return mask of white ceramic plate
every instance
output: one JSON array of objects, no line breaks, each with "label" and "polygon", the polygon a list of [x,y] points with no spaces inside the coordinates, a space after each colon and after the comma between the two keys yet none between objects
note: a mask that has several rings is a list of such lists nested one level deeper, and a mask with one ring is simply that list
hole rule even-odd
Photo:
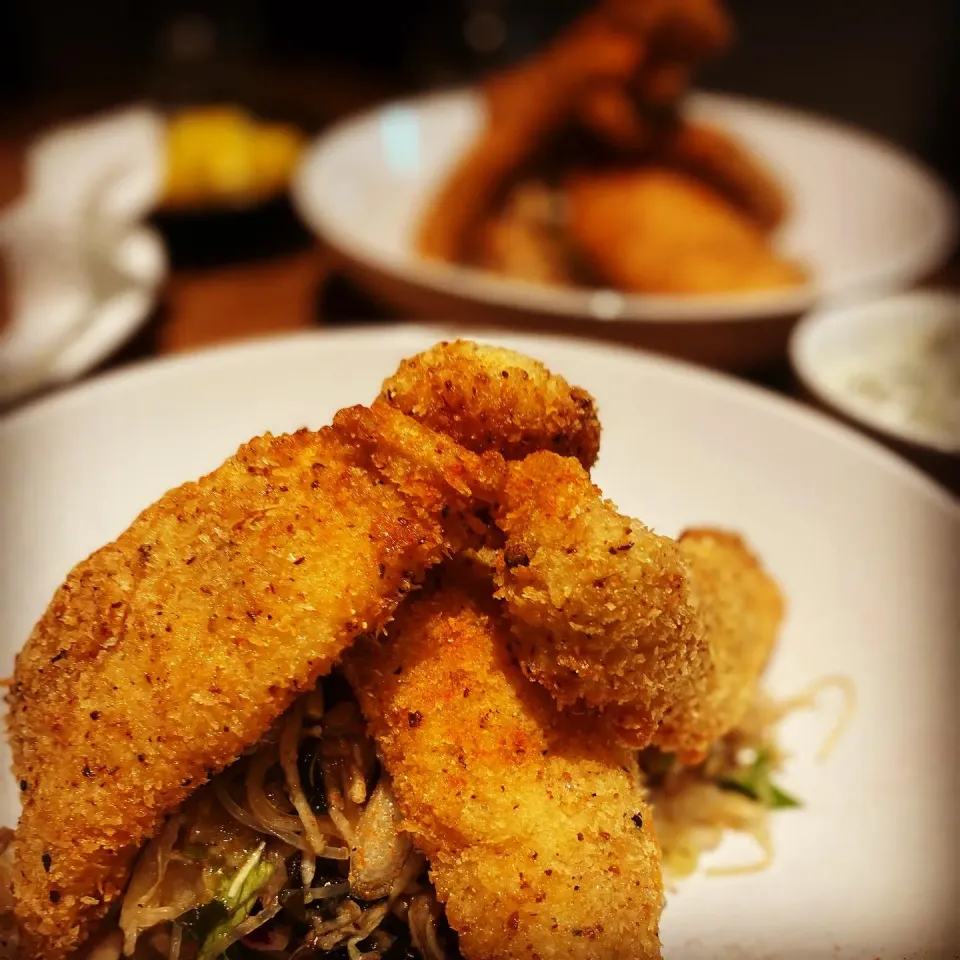
[{"label": "white ceramic plate", "polygon": [[639,323],[725,321],[798,315],[818,300],[906,286],[941,263],[952,249],[956,233],[956,212],[948,191],[921,165],[885,143],[841,125],[789,109],[723,96],[698,94],[690,98],[689,114],[732,132],[769,165],[792,197],[794,211],[777,242],[786,253],[810,265],[813,281],[794,290],[712,296],[647,296],[549,287],[510,280],[480,271],[425,261],[411,243],[419,218],[442,179],[476,136],[484,121],[484,105],[477,93],[458,91],[385,105],[347,121],[323,136],[308,150],[294,183],[294,199],[306,222],[367,276],[371,273],[479,303],[580,319],[633,321]]},{"label": "white ceramic plate", "polygon": [[[670,896],[662,927],[667,957],[762,958],[939,956],[956,943],[958,784],[956,683],[960,630],[960,508],[909,466],[855,433],[764,392],[711,373],[629,352],[569,341],[496,337],[541,358],[598,398],[605,433],[596,479],[621,506],[668,533],[706,522],[743,530],[782,582],[789,600],[789,616],[768,680],[773,692],[787,694],[826,674],[846,674],[856,682],[859,704],[854,721],[826,766],[813,758],[838,706],[827,698],[821,712],[796,714],[785,727],[784,740],[792,755],[782,781],[806,806],[774,817],[777,860],[766,873],[728,878],[696,876]],[[433,342],[437,331],[397,328],[259,342],[122,371],[43,401],[0,422],[0,558],[0,672],[9,672],[14,654],[70,566],[123,529],[139,510],[171,486],[209,470],[253,434],[325,424],[339,406],[370,399],[399,360]],[[731,839],[710,860],[715,863],[749,859],[753,851]],[[2,820],[16,816],[16,790],[9,778],[3,782]]]}]

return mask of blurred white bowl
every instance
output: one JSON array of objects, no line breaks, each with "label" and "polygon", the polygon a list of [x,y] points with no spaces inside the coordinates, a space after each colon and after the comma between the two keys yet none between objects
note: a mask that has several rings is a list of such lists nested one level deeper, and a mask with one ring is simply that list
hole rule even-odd
[{"label": "blurred white bowl", "polygon": [[960,472],[960,294],[931,290],[917,291],[883,299],[815,312],[798,323],[790,341],[790,358],[799,381],[816,400],[885,440],[916,460],[918,454],[938,459],[942,468]]},{"label": "blurred white bowl", "polygon": [[413,242],[417,223],[439,184],[475,138],[484,121],[483,99],[473,91],[457,91],[388,104],[345,122],[317,140],[307,152],[294,183],[294,200],[307,223],[342,255],[347,271],[373,294],[412,315],[489,324],[523,325],[625,340],[721,366],[743,366],[783,354],[792,322],[820,301],[891,290],[909,285],[942,263],[953,247],[958,219],[950,192],[920,164],[883,142],[840,125],[780,107],[702,93],[690,98],[689,114],[732,132],[769,165],[792,197],[794,211],[776,241],[785,253],[808,264],[813,278],[806,286],[779,291],[713,296],[652,296],[528,284],[472,269],[427,261],[418,255]]}]

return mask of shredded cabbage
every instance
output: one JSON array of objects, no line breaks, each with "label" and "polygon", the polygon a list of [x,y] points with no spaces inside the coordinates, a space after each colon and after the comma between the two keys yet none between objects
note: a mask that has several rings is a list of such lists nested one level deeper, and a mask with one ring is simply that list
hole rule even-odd
[{"label": "shredded cabbage", "polygon": [[[325,954],[376,960],[414,950],[407,918],[411,901],[418,900],[417,918],[443,916],[426,876],[428,867],[403,831],[388,776],[382,771],[356,702],[333,680],[329,697],[319,690],[304,695],[258,744],[194,795],[139,856],[120,914],[126,955],[136,960],[218,960],[258,954],[280,960]],[[445,953],[420,921],[416,935],[429,944],[429,960],[456,960],[456,949]]]},{"label": "shredded cabbage", "polygon": [[274,870],[274,866],[262,858],[267,844],[263,841],[233,877],[225,880],[219,900],[224,904],[227,915],[223,921],[216,925],[203,942],[197,960],[216,960],[236,938],[233,933],[250,915],[257,901],[259,892],[268,881]]}]

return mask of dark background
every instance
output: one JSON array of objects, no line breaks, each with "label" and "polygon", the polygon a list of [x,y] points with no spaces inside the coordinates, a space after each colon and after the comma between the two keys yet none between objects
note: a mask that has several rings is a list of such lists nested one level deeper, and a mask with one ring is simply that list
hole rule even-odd
[{"label": "dark background", "polygon": [[[263,113],[284,114],[313,128],[358,101],[467,79],[534,49],[586,5],[580,0],[339,0],[335,3],[256,0],[132,3],[127,0],[5,0],[0,10],[0,121],[43,104],[48,111],[68,113],[148,95],[169,102],[235,99]],[[960,34],[960,3],[954,0],[732,0],[729,4],[741,36],[735,49],[703,74],[701,85],[802,106],[855,123],[899,143],[924,157],[957,186],[960,172],[957,125],[960,114],[960,58],[954,37]]]}]

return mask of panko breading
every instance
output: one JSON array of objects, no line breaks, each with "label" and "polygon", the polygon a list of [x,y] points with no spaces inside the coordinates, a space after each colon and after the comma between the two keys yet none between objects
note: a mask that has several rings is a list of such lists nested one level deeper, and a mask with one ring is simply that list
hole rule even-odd
[{"label": "panko breading", "polygon": [[498,597],[505,601],[514,637],[513,647],[526,674],[545,685],[563,708],[579,704],[601,710],[621,743],[639,748],[649,744],[670,704],[687,697],[708,668],[708,654],[690,593],[687,564],[677,543],[618,513],[576,461],[543,452],[509,465],[508,480],[494,520],[507,538],[497,573]]},{"label": "panko breading", "polygon": [[643,293],[680,294],[708,294],[795,286],[805,279],[800,267],[778,256],[769,243],[766,233],[754,220],[708,186],[679,172],[657,167],[576,175],[566,181],[570,238],[599,277],[619,289]]},{"label": "panko breading", "polygon": [[684,762],[696,762],[704,756],[709,746],[738,724],[756,697],[758,681],[772,650],[783,615],[783,598],[777,585],[738,536],[718,530],[692,528],[681,536],[679,544],[690,568],[691,591],[704,627],[704,637],[710,653],[711,669],[696,683],[691,697],[670,709],[655,741],[664,750],[678,752]]},{"label": "panko breading", "polygon": [[509,460],[520,459],[534,451],[546,449],[565,456],[575,456],[588,470],[596,460],[600,441],[600,426],[592,396],[549,371],[542,363],[510,350],[461,340],[441,343],[418,355],[403,361],[395,374],[384,382],[380,398],[426,425],[449,436],[466,448],[477,452],[496,450]]},{"label": "panko breading", "polygon": [[559,713],[547,692],[524,677],[507,652],[508,630],[486,583],[478,588],[458,574],[456,583],[445,570],[442,584],[405,605],[384,641],[364,638],[346,655],[345,665],[389,773],[406,828],[431,862],[431,877],[467,960],[659,957],[658,921],[662,906],[659,852],[639,782],[635,754],[612,745],[575,719]]},{"label": "panko breading", "polygon": [[26,956],[56,960],[73,949],[120,896],[134,856],[142,844],[195,788],[257,741],[297,695],[327,671],[357,634],[380,631],[427,568],[464,544],[475,492],[497,488],[500,458],[475,455],[384,405],[340,411],[331,428],[252,440],[206,478],[171,491],[141,514],[123,535],[73,568],[19,656],[10,692],[10,735],[24,809],[15,840],[14,890],[18,917],[30,944]]}]

